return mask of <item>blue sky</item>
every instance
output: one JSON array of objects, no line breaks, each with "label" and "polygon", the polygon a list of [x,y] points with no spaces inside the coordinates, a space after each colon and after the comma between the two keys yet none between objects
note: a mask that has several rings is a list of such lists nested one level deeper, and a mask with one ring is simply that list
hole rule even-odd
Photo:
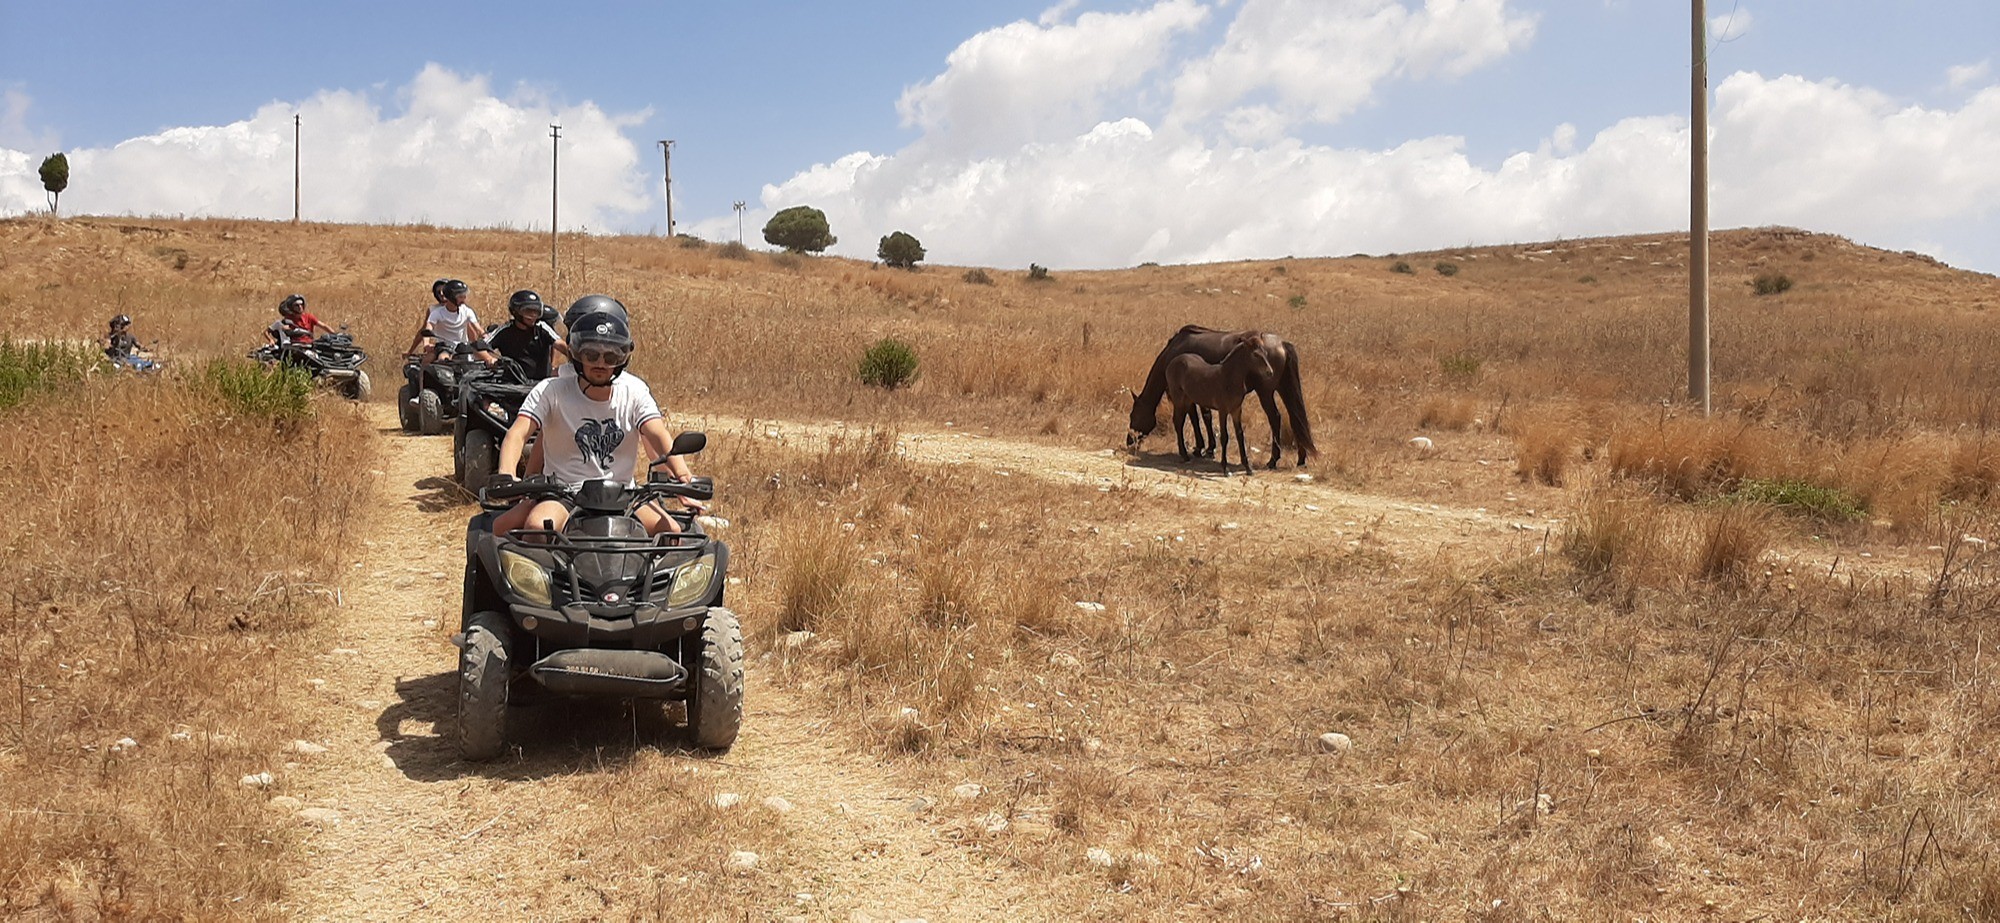
[{"label": "blue sky", "polygon": [[[563,122],[563,226],[652,233],[664,227],[659,139],[672,137],[677,229],[720,240],[736,236],[732,200],[745,199],[748,242],[777,208],[806,203],[827,210],[844,255],[872,257],[876,239],[895,229],[917,234],[938,263],[1072,267],[1394,251],[1685,228],[1690,5],[1666,0],[1132,0],[1124,2],[578,3],[34,3],[0,0],[0,216],[46,207],[35,168],[47,152],[68,151],[74,173],[64,212],[290,217],[292,113],[303,114],[304,214],[312,219],[548,227],[548,123]],[[1992,62],[2000,5],[1970,0],[1865,4],[1854,0],[1709,0],[1715,227],[1788,224],[2000,272],[2000,76]]]}]

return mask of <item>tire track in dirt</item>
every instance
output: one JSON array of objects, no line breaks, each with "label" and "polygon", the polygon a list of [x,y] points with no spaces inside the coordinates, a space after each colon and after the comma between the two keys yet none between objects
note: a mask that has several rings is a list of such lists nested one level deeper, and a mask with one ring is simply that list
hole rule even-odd
[{"label": "tire track in dirt", "polygon": [[[618,767],[578,769],[575,751],[547,758],[530,751],[482,765],[460,762],[451,728],[457,651],[445,640],[457,626],[464,523],[473,508],[447,481],[449,441],[396,434],[392,408],[377,404],[370,413],[384,433],[374,478],[380,509],[328,635],[337,646],[315,656],[303,686],[314,700],[313,740],[327,751],[297,754],[277,788],[300,803],[305,861],[281,910],[298,919],[465,919],[518,913],[523,918],[580,918],[607,914],[603,890],[570,882],[526,815],[545,810],[578,774],[619,772]],[[723,760],[666,750],[661,757],[711,775],[718,790],[741,793],[747,810],[773,794],[791,801],[793,810],[768,820],[785,827],[785,850],[768,873],[784,880],[786,902],[756,909],[756,918],[870,919],[1043,919],[1057,917],[1046,875],[1033,880],[956,846],[922,814],[928,793],[910,789],[876,759],[840,747],[802,693],[763,685],[752,666],[742,738]],[[633,748],[613,731],[599,749]],[[614,917],[638,912],[613,903]],[[812,892],[811,901],[793,899],[793,890]]]}]

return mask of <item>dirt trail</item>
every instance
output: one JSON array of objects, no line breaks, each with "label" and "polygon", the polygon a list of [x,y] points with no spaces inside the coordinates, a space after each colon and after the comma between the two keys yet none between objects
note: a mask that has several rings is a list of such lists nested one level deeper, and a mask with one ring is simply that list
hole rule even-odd
[{"label": "dirt trail", "polygon": [[[559,788],[597,770],[580,769],[576,753],[522,756],[481,766],[460,762],[451,732],[456,652],[445,639],[456,627],[461,561],[459,538],[471,507],[440,475],[448,470],[449,441],[392,435],[393,412],[380,406],[373,415],[385,433],[375,474],[381,511],[332,632],[340,646],[317,655],[308,686],[319,701],[312,741],[327,751],[299,754],[284,774],[283,792],[304,807],[306,866],[283,909],[296,919],[469,919],[516,914],[523,918],[572,918],[605,913],[602,895],[560,893],[585,889],[562,875],[565,856],[550,857],[529,815],[560,803]],[[758,917],[819,919],[1014,919],[1050,916],[1047,882],[1026,879],[950,844],[916,807],[939,794],[911,790],[873,758],[841,748],[796,693],[762,684],[752,665],[743,737],[723,761],[667,752],[664,758],[717,774],[716,789],[740,793],[748,809],[775,794],[795,807],[770,821],[787,826],[786,865],[811,885],[812,901],[798,903],[790,891]],[[630,749],[613,730],[600,746]]]}]

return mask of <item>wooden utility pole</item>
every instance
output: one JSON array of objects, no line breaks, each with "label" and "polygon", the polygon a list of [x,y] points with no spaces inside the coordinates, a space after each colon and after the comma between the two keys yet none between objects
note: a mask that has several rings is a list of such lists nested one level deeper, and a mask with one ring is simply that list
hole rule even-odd
[{"label": "wooden utility pole", "polygon": [[551,238],[551,297],[555,293],[557,277],[557,251],[559,184],[559,152],[560,124],[551,124],[552,152],[552,171]]},{"label": "wooden utility pole", "polygon": [[1692,9],[1691,197],[1689,327],[1689,394],[1706,418],[1711,412],[1710,387],[1711,372],[1709,322],[1709,233],[1707,81],[1705,0],[1692,0]]},{"label": "wooden utility pole", "polygon": [[671,140],[663,140],[658,142],[663,152],[663,169],[666,197],[666,236],[671,238],[674,234],[674,226],[672,202],[670,158],[671,147],[675,142]]},{"label": "wooden utility pole", "polygon": [[294,223],[300,223],[300,130],[301,120],[300,115],[295,113],[294,120],[295,133],[294,144],[294,172],[295,176],[294,191]]}]

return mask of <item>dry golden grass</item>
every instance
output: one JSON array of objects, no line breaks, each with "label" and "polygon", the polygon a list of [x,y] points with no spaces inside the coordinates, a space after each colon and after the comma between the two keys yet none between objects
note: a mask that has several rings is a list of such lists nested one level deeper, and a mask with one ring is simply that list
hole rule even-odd
[{"label": "dry golden grass", "polygon": [[10,591],[0,639],[0,671],[12,677],[0,737],[0,915],[28,914],[59,919],[257,917],[282,893],[295,846],[292,830],[263,805],[269,793],[239,784],[240,777],[275,767],[302,721],[295,641],[332,603],[349,543],[368,522],[357,504],[368,433],[349,408],[330,402],[307,424],[283,432],[268,421],[224,418],[200,387],[174,380],[113,378],[48,394],[0,415],[0,441],[23,451],[0,474],[13,516],[0,574]]},{"label": "dry golden grass", "polygon": [[[1457,275],[1387,273],[1379,259],[1265,261],[1062,274],[1042,285],[1006,269],[969,283],[961,266],[895,273],[833,258],[775,262],[630,238],[566,240],[564,274],[549,291],[543,241],[508,232],[95,220],[0,222],[0,324],[36,336],[94,331],[103,319],[69,314],[86,278],[175,353],[244,349],[279,296],[296,288],[385,354],[405,344],[432,276],[467,278],[481,306],[528,285],[560,302],[590,289],[613,292],[635,308],[643,347],[635,366],[672,410],[852,421],[860,434],[833,446],[721,441],[701,461],[723,487],[759,678],[823,694],[828,724],[922,781],[983,784],[980,796],[936,809],[955,839],[1030,875],[1092,880],[1099,898],[1076,915],[1101,918],[1991,918],[2000,915],[1997,692],[1981,631],[2000,588],[1984,539],[1992,539],[1984,443],[2000,338],[1981,309],[2000,301],[2000,282],[1822,236],[1772,229],[1717,235],[1718,278],[1782,271],[1798,284],[1779,299],[1716,286],[1718,416],[1700,421],[1661,407],[1682,392],[1684,245],[1669,237],[1476,248],[1402,257],[1419,266],[1454,262]],[[1301,349],[1325,481],[1416,500],[1562,515],[1549,549],[1540,533],[1412,555],[1373,531],[1251,506],[1223,508],[904,460],[887,433],[950,429],[1098,449],[1123,433],[1127,400],[1165,336],[1187,322],[1278,331]],[[1743,507],[1698,505],[1746,479],[1797,479],[1857,497],[1873,519],[1837,533]],[[888,393],[854,383],[860,350],[890,334],[915,345],[924,373],[913,387]],[[1418,426],[1436,427],[1440,459],[1411,464],[1403,442]],[[1912,566],[1853,570],[1853,555],[1898,544]],[[258,855],[260,894],[282,879],[283,849]],[[1559,456],[1561,488],[1515,480]],[[1454,429],[1468,408],[1492,409],[1488,428]],[[1352,752],[1322,752],[1326,732],[1349,734]],[[51,545],[54,562],[89,558]]]}]

